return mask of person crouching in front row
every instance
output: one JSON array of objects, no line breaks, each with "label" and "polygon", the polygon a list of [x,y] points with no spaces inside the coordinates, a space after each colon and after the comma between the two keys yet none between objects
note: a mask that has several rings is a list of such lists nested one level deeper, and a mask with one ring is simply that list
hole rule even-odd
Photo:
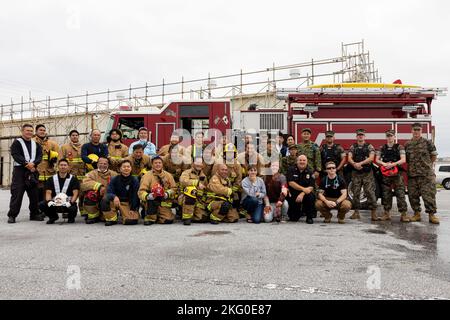
[{"label": "person crouching in front row", "polygon": [[306,224],[314,224],[313,218],[315,211],[315,197],[314,193],[315,183],[315,179],[312,172],[308,167],[308,161],[306,155],[300,155],[297,159],[297,164],[294,166],[289,168],[288,173],[286,178],[288,183],[290,196],[288,199],[289,207],[288,212],[289,220],[296,223],[302,216],[306,216]]},{"label": "person crouching in front row", "polygon": [[350,211],[352,206],[351,202],[347,200],[347,186],[343,178],[337,174],[337,167],[335,162],[330,161],[325,164],[327,174],[321,181],[318,192],[318,199],[316,202],[316,209],[320,211],[325,218],[324,223],[330,223],[332,216],[331,210],[336,209],[338,212],[338,223],[344,224],[345,215]]},{"label": "person crouching in front row", "polygon": [[177,185],[172,174],[164,170],[163,169],[163,159],[159,156],[154,156],[152,159],[152,169],[144,175],[141,179],[138,195],[144,206],[145,214],[144,221],[144,225],[149,226],[155,224],[172,224],[175,218],[171,208],[177,197]]},{"label": "person crouching in front row", "polygon": [[58,213],[62,213],[64,218],[68,216],[68,223],[74,223],[78,208],[76,202],[79,195],[80,186],[79,182],[75,176],[69,174],[70,169],[68,160],[62,158],[58,163],[58,173],[47,180],[44,186],[45,194],[45,200],[39,204],[40,209],[45,215],[49,217],[47,224],[52,224],[59,219]]},{"label": "person crouching in front row", "polygon": [[120,175],[113,177],[108,185],[106,197],[102,200],[101,207],[105,220],[105,226],[110,226],[118,223],[118,211],[120,211],[122,218],[122,223],[125,225],[134,225],[138,223],[139,217],[138,211],[140,203],[137,194],[139,187],[139,183],[136,177],[131,176],[132,168],[132,163],[128,160],[123,160],[119,166]]},{"label": "person crouching in front row", "polygon": [[[264,201],[267,195],[265,184],[263,178],[257,177],[258,171],[257,166],[251,165],[248,170],[248,175],[242,182],[242,206],[252,217],[247,219],[247,222],[259,224],[263,218],[263,212],[265,208]],[[270,208],[270,204],[268,202],[266,207]]]}]

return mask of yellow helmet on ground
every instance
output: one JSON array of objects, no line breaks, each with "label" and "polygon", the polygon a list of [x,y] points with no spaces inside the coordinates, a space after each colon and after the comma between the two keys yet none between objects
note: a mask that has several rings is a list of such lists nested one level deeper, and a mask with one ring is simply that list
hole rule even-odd
[{"label": "yellow helmet on ground", "polygon": [[186,186],[183,192],[185,195],[195,199],[197,198],[197,188],[194,186],[188,186],[187,188]]},{"label": "yellow helmet on ground", "polygon": [[87,169],[90,170],[94,170],[94,167],[93,163],[97,163],[99,159],[99,156],[95,154],[89,154],[87,157],[93,162],[90,164],[86,164]]}]

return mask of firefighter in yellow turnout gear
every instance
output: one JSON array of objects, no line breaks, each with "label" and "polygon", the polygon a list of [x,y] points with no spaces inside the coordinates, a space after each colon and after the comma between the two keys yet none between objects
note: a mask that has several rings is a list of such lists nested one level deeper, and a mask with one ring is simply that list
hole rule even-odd
[{"label": "firefighter in yellow turnout gear", "polygon": [[182,218],[184,222],[184,225],[190,225],[191,221],[196,222],[205,222],[209,219],[206,210],[206,188],[208,184],[208,180],[203,170],[204,165],[202,157],[196,157],[192,165],[192,168],[183,172],[180,178],[180,186],[183,191],[178,200],[179,204],[182,205]]},{"label": "firefighter in yellow turnout gear", "polygon": [[132,164],[132,175],[137,178],[139,179],[150,170],[151,166],[151,162],[150,157],[144,154],[144,149],[142,145],[141,144],[137,144],[133,146],[133,153],[129,156],[126,159],[130,161]]},{"label": "firefighter in yellow turnout gear", "polygon": [[76,130],[72,130],[69,134],[70,142],[61,146],[59,154],[59,159],[66,159],[69,161],[70,169],[70,174],[76,177],[81,182],[85,177],[85,164],[81,157],[81,149],[82,145],[79,142],[79,132]]},{"label": "firefighter in yellow turnout gear", "polygon": [[[61,146],[59,154],[59,159],[64,159],[68,160],[70,168],[70,173],[74,176],[81,182],[85,178],[86,168],[85,164],[81,156],[81,148],[82,146],[79,142],[79,132],[76,130],[71,130],[69,134],[70,142]],[[79,203],[78,208],[82,217],[86,217],[87,213],[85,212],[83,204],[84,202],[84,194],[81,190],[79,198]]]},{"label": "firefighter in yellow turnout gear", "polygon": [[122,134],[121,130],[117,129],[112,129],[109,133],[108,141],[110,140],[108,144],[108,152],[110,160],[111,166],[110,164],[110,169],[118,172],[118,167],[122,160],[128,157],[128,147],[121,142],[122,138]]},{"label": "firefighter in yellow turnout gear", "polygon": [[232,187],[232,203],[233,207],[232,212],[239,216],[238,210],[242,216],[246,216],[247,212],[240,207],[240,198],[242,190],[241,184],[242,182],[242,167],[236,158],[237,156],[237,149],[233,144],[229,143],[225,145],[222,159],[218,159],[212,170],[212,177],[216,174],[221,164],[225,164],[228,169],[228,177],[231,183]]},{"label": "firefighter in yellow turnout gear", "polygon": [[163,162],[160,156],[156,156],[152,158],[152,170],[146,173],[141,179],[138,195],[140,199],[144,204],[145,214],[144,221],[144,225],[151,225],[155,223],[164,224],[172,224],[175,217],[171,210],[172,204],[176,201],[177,193],[177,187],[174,179],[172,175],[166,171],[163,170]]},{"label": "firefighter in yellow turnout gear", "polygon": [[102,156],[98,161],[98,168],[88,173],[81,183],[81,190],[84,194],[84,209],[87,215],[86,224],[92,224],[104,220],[102,211],[101,210],[101,202],[105,197],[108,186],[112,178],[118,175],[115,171],[109,170],[109,160]]},{"label": "firefighter in yellow turnout gear", "polygon": [[211,179],[207,187],[208,197],[208,208],[211,212],[210,217],[211,224],[218,224],[220,221],[233,223],[239,221],[239,216],[237,212],[233,207],[233,185],[229,177],[228,166],[224,164],[218,164],[216,168],[218,170]]},{"label": "firefighter in yellow turnout gear", "polygon": [[42,155],[43,153],[42,162],[37,166],[37,170],[39,174],[39,182],[38,186],[39,192],[39,202],[44,201],[44,185],[47,180],[55,175],[56,171],[55,166],[58,160],[59,152],[59,146],[55,141],[48,139],[46,128],[43,124],[36,125],[36,135],[34,139],[36,143],[40,145],[42,149]]}]

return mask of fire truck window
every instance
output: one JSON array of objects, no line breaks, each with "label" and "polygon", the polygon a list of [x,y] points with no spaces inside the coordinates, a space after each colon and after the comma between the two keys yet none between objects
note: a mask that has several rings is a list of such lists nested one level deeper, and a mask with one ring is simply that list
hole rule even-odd
[{"label": "fire truck window", "polygon": [[184,118],[182,119],[181,120],[182,124],[182,128],[185,129],[190,132],[192,137],[194,137],[197,132],[202,131],[207,139],[207,134],[209,127],[209,119],[200,119],[188,118]]},{"label": "fire truck window", "polygon": [[450,166],[442,166],[439,168],[439,172],[450,172]]},{"label": "fire truck window", "polygon": [[144,127],[144,118],[142,117],[124,117],[119,119],[118,128],[122,131],[123,135],[123,139],[138,139],[138,132],[139,128]]}]

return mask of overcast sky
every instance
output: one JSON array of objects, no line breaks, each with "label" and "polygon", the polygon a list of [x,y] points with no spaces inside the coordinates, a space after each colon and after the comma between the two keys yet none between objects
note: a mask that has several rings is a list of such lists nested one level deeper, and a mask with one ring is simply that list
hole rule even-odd
[{"label": "overcast sky", "polygon": [[[429,0],[425,1],[378,1],[372,4],[367,1],[235,1],[231,0],[223,1],[132,1],[71,1],[51,0],[31,1],[2,1],[0,9],[1,58],[0,67],[0,102],[26,95],[30,89],[35,96],[77,94],[82,92],[126,87],[131,84],[159,83],[163,77],[168,81],[177,81],[184,75],[189,78],[204,77],[209,71],[213,74],[225,74],[238,72],[242,68],[249,70],[264,68],[275,62],[280,65],[339,56],[341,42],[347,43],[364,40],[384,81],[388,83],[400,78],[404,83],[447,88],[450,84],[450,5],[448,1]],[[449,97],[442,97],[434,103],[433,115],[437,136],[437,145],[440,156],[450,156]]]}]

